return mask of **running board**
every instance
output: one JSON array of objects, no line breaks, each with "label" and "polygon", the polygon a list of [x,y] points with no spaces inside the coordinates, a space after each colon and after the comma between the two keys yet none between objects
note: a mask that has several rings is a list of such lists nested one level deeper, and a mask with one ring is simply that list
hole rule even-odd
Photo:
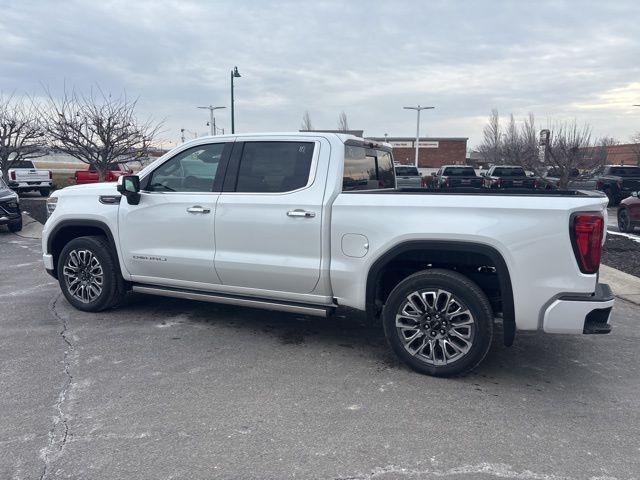
[{"label": "running board", "polygon": [[240,297],[224,294],[179,289],[168,287],[140,285],[133,284],[132,291],[140,293],[186,299],[250,307],[254,308],[302,314],[311,316],[328,317],[333,311],[334,307],[312,306],[303,304],[279,302],[274,300],[258,299]]}]

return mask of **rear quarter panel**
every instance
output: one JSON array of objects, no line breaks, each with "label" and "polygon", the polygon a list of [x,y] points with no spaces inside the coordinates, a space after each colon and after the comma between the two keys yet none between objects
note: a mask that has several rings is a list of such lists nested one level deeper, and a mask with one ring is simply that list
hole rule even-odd
[{"label": "rear quarter panel", "polygon": [[[539,327],[541,308],[559,293],[593,293],[596,283],[596,275],[585,275],[580,272],[572,248],[569,236],[569,218],[573,211],[603,211],[606,198],[485,195],[427,195],[364,193],[343,193],[338,195],[332,207],[331,258],[331,285],[339,304],[364,310],[367,275],[373,263],[391,248],[404,242],[414,240],[462,241],[491,246],[501,254],[509,270],[512,284],[517,328],[523,330],[533,330]],[[341,239],[348,233],[365,235],[370,248],[363,258],[345,256],[341,249]]]}]

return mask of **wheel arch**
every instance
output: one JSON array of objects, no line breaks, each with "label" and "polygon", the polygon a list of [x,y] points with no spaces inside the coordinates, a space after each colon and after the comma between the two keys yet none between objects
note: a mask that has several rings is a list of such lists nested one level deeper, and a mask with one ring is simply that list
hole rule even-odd
[{"label": "wheel arch", "polygon": [[57,265],[59,254],[67,243],[75,238],[83,236],[92,236],[96,235],[105,236],[116,257],[116,265],[120,271],[119,257],[114,235],[108,225],[104,222],[97,220],[63,220],[55,225],[47,238],[47,252],[53,256],[54,271],[50,273],[57,279],[57,272],[55,266]]},{"label": "wheel arch", "polygon": [[434,255],[457,256],[464,254],[476,255],[480,258],[488,258],[497,275],[502,308],[504,341],[505,345],[510,346],[513,342],[516,330],[515,319],[515,310],[512,285],[509,270],[502,254],[494,247],[484,244],[474,242],[456,241],[422,240],[413,240],[404,242],[394,246],[385,252],[372,264],[367,275],[365,299],[367,317],[372,318],[379,314],[379,297],[381,282],[387,268],[404,255],[416,253],[426,254],[429,259]]}]

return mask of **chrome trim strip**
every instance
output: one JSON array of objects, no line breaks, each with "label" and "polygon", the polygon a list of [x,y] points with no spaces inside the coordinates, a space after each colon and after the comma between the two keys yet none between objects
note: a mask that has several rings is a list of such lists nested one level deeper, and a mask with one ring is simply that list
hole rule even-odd
[{"label": "chrome trim strip", "polygon": [[136,292],[155,295],[218,303],[250,307],[254,308],[287,312],[303,314],[313,316],[326,317],[328,314],[328,308],[283,303],[268,301],[229,296],[203,292],[181,290],[154,286],[134,285],[131,289]]}]

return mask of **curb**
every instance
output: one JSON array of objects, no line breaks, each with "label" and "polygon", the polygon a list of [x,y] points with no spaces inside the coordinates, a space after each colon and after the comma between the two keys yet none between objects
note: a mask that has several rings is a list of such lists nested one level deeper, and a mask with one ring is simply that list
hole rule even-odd
[{"label": "curb", "polygon": [[640,306],[640,278],[639,278],[603,264],[601,264],[600,269],[599,279],[601,282],[609,284],[615,296]]},{"label": "curb", "polygon": [[42,233],[43,225],[33,218],[28,214],[24,212],[22,213],[23,221],[23,229],[19,232],[13,233],[21,238],[38,239],[42,239]]}]

